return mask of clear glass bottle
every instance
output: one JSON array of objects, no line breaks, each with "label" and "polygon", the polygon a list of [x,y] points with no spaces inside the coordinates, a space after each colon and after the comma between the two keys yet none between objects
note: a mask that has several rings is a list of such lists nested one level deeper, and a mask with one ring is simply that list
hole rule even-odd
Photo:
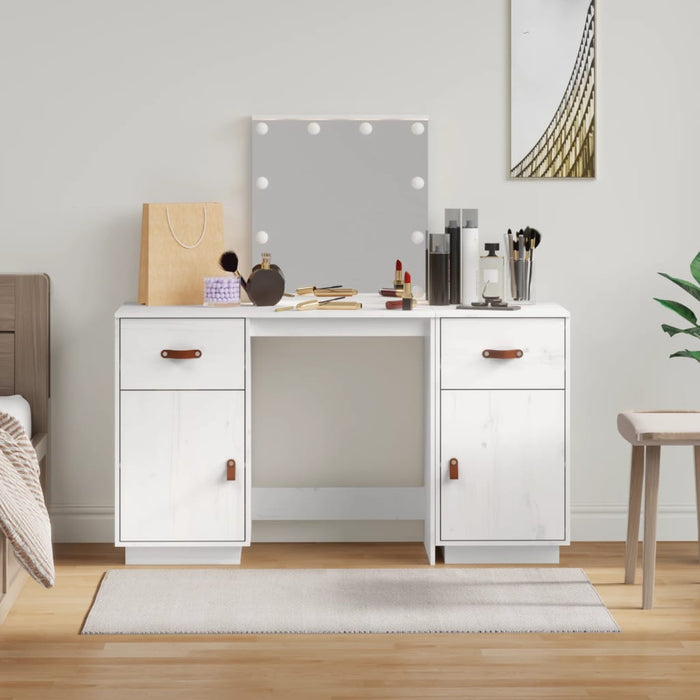
[{"label": "clear glass bottle", "polygon": [[479,294],[483,299],[490,298],[498,298],[503,300],[505,295],[504,264],[504,257],[497,255],[499,243],[487,243],[483,245],[488,254],[480,256],[479,269]]}]

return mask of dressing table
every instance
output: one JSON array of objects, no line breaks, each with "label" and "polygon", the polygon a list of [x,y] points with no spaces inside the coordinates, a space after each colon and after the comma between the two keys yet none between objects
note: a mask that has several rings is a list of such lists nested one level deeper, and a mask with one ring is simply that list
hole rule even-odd
[{"label": "dressing table", "polygon": [[[236,564],[251,541],[253,521],[348,520],[422,520],[427,563],[435,564],[437,547],[443,548],[445,563],[552,563],[558,561],[559,547],[569,543],[569,313],[552,302],[525,305],[518,311],[470,310],[419,304],[411,311],[388,310],[377,292],[353,297],[363,303],[358,311],[322,310],[275,312],[274,307],[146,306],[125,303],[115,314],[115,446],[115,544],[126,549],[126,564]],[[256,468],[254,402],[260,395],[253,371],[264,339],[310,339],[411,339],[421,345],[422,377],[412,377],[421,407],[419,424],[394,424],[389,439],[399,443],[407,432],[422,432],[419,486],[252,486]],[[255,139],[273,135],[276,125],[260,134],[257,124],[271,121],[253,120],[253,183],[264,177],[269,185],[253,192],[253,245],[269,247],[288,276],[288,290],[311,282],[291,265],[292,251],[275,256],[278,224],[267,218],[264,195],[281,181],[270,164],[256,158]],[[415,234],[428,228],[426,188],[413,188],[413,179],[427,174],[427,147],[421,145],[417,157],[392,180],[410,183],[414,222],[400,223],[407,258],[420,276],[424,245]],[[378,288],[376,272],[369,271],[369,281],[353,279],[359,265],[339,271],[342,256],[330,267],[317,260],[315,270],[339,276],[335,280],[364,289]],[[316,139],[334,125],[298,118],[289,127]],[[313,449],[315,432],[311,426],[295,438]],[[370,123],[374,129],[361,138],[380,133],[384,124],[361,118],[351,127]],[[339,440],[362,442],[363,435],[344,434]],[[413,117],[397,124],[397,129],[417,123]],[[311,123],[320,124],[320,134],[308,130]],[[361,246],[366,257],[373,245]],[[293,226],[288,209],[284,221]]]}]

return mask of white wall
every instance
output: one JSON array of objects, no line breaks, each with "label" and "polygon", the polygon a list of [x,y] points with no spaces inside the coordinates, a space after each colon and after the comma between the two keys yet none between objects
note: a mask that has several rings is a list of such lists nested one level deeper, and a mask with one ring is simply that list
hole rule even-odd
[{"label": "white wall", "polygon": [[[697,407],[700,367],[690,361],[666,359],[674,344],[663,335],[658,324],[671,320],[651,297],[681,298],[683,293],[655,274],[660,270],[688,277],[687,264],[700,247],[695,200],[700,189],[696,33],[700,20],[700,2],[673,0],[662,5],[652,0],[598,0],[598,178],[594,181],[508,181],[509,87],[509,3],[505,0],[301,0],[39,1],[0,1],[0,272],[48,272],[52,279],[52,510],[57,539],[111,539],[113,412],[113,310],[136,295],[141,203],[145,201],[223,201],[227,243],[242,254],[242,269],[249,267],[249,116],[258,113],[424,113],[431,116],[429,181],[431,229],[440,229],[445,206],[479,207],[482,234],[497,240],[506,228],[532,225],[542,231],[536,296],[565,304],[573,313],[572,491],[574,539],[623,538],[628,481],[628,448],[615,431],[615,413],[626,407]],[[690,453],[679,448],[664,454],[661,481],[661,537],[695,538]]]}]

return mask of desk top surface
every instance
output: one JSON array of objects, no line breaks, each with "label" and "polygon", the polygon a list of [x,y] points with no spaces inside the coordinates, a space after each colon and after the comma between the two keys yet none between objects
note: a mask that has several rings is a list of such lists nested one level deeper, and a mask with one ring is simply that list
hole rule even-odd
[{"label": "desk top surface", "polygon": [[276,312],[276,308],[294,305],[300,302],[313,299],[312,295],[298,296],[293,298],[285,297],[274,307],[258,307],[246,303],[234,306],[148,306],[131,303],[123,304],[115,313],[116,318],[176,318],[180,317],[265,319],[270,320],[292,320],[318,318],[340,318],[359,319],[380,318],[387,321],[412,319],[451,318],[569,318],[569,312],[559,304],[548,302],[521,305],[519,310],[510,311],[459,309],[454,305],[444,306],[433,306],[420,302],[412,311],[390,310],[385,309],[386,298],[376,294],[360,294],[348,298],[349,301],[360,301],[363,305],[362,309],[353,311],[324,309]]}]

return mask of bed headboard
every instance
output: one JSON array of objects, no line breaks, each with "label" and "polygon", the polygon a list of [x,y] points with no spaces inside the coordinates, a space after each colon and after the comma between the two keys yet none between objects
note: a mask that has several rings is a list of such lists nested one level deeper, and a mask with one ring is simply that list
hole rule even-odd
[{"label": "bed headboard", "polygon": [[31,407],[33,435],[48,433],[50,383],[49,294],[49,277],[45,274],[30,274],[26,275],[0,275],[0,395],[22,394]]},{"label": "bed headboard", "polygon": [[[41,468],[41,483],[47,499],[48,468],[47,464],[50,378],[49,297],[49,276],[44,274],[26,275],[0,275],[0,395],[21,394],[30,403],[33,435],[32,440]],[[23,571],[4,534],[0,531],[0,623],[8,613],[24,582]]]}]

